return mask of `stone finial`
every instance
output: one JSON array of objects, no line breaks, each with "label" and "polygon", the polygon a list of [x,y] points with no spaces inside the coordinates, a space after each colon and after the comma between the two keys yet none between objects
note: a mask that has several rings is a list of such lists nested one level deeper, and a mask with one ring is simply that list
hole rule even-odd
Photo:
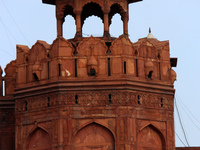
[{"label": "stone finial", "polygon": [[149,26],[149,33],[151,33],[151,28]]},{"label": "stone finial", "polygon": [[151,28],[149,26],[149,33],[147,37],[147,39],[156,39],[151,32]]}]

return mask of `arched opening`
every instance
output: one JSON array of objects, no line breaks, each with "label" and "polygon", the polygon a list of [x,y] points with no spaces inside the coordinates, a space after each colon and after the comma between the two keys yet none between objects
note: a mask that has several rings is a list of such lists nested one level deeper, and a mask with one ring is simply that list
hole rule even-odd
[{"label": "arched opening", "polygon": [[63,32],[63,37],[65,37],[67,39],[74,38],[76,31],[76,26],[75,22],[76,16],[74,12],[73,13],[73,9],[72,6],[68,5],[66,5],[63,9],[64,15],[63,26],[62,24]]},{"label": "arched opening", "polygon": [[142,129],[138,135],[138,139],[137,137],[138,143],[137,141],[138,145],[138,149],[147,149],[164,150],[165,148],[165,141],[163,136],[161,132],[156,128],[152,125],[150,125],[146,126],[146,127]]},{"label": "arched opening", "polygon": [[67,39],[71,39],[74,38],[74,37],[76,33],[76,27],[75,20],[71,15],[67,15],[65,18],[65,22],[63,24],[63,37]]},{"label": "arched opening", "polygon": [[26,146],[26,150],[50,150],[51,148],[51,142],[49,134],[44,130],[40,128],[37,128],[29,135]]},{"label": "arched opening", "polygon": [[106,128],[102,126],[95,123],[93,123],[86,126],[77,132],[77,133],[74,138],[74,150],[78,150],[82,149],[87,150],[101,150],[105,149],[114,150],[114,137],[112,133]]},{"label": "arched opening", "polygon": [[116,14],[112,17],[110,27],[109,28],[111,37],[118,37],[123,34],[123,23],[120,18],[121,18],[120,14],[116,13],[118,14]]},{"label": "arched opening", "polygon": [[153,75],[153,71],[150,71],[148,75],[148,78],[151,79],[152,79]]},{"label": "arched opening", "polygon": [[113,36],[118,37],[118,36],[123,34],[123,15],[124,11],[122,7],[118,4],[116,4],[118,3],[114,4],[110,7],[109,18],[110,32],[111,36]]},{"label": "arched opening", "polygon": [[[85,33],[86,35],[83,34],[83,36],[87,36],[92,34],[94,37],[96,33],[98,37],[98,34],[103,34],[103,22],[102,24],[103,20],[103,12],[100,5],[96,3],[90,2],[91,3],[87,3],[83,8],[81,16],[81,26],[83,30],[82,29],[82,33]],[[88,22],[85,22],[86,18],[88,18],[87,21]],[[87,31],[84,29],[88,29],[88,31]],[[83,29],[83,25],[84,23],[84,27]],[[101,19],[101,20],[99,19],[100,17]],[[90,17],[91,16],[93,17]],[[89,25],[91,26],[88,26]]]},{"label": "arched opening", "polygon": [[91,35],[95,37],[101,37],[103,34],[103,26],[104,28],[102,21],[99,17],[95,16],[92,16],[88,18],[84,21],[84,24],[82,30],[82,36],[85,37],[90,37]]},{"label": "arched opening", "polygon": [[64,16],[71,15],[75,20],[75,16],[76,16],[74,12],[73,11],[73,7],[69,5],[66,5],[63,9],[64,13]]},{"label": "arched opening", "polygon": [[36,73],[33,73],[33,78],[34,76],[35,81],[39,81],[39,78]]},{"label": "arched opening", "polygon": [[89,75],[91,76],[95,76],[96,75],[96,71],[93,67],[92,69],[91,67]]}]

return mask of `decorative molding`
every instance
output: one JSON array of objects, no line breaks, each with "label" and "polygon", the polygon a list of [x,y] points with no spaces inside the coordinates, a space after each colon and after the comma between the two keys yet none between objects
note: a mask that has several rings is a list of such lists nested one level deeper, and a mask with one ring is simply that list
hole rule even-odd
[{"label": "decorative molding", "polygon": [[[28,111],[41,109],[60,105],[65,106],[81,106],[86,107],[101,106],[105,107],[106,106],[133,106],[138,107],[155,108],[169,110],[173,110],[173,96],[166,95],[166,96],[161,95],[157,94],[148,93],[131,91],[118,90],[113,90],[115,91],[95,91],[65,92],[60,92],[48,94],[40,96],[33,96],[28,98],[18,99],[15,101],[16,106],[15,108],[16,112]],[[111,95],[111,99],[109,99],[109,95]],[[131,114],[128,111],[127,114]]]}]

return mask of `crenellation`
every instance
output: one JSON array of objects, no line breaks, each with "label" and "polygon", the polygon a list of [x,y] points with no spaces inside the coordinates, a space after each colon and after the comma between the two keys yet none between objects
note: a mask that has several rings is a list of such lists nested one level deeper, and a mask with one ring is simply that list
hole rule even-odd
[{"label": "crenellation", "polygon": [[[118,38],[120,39],[115,39],[111,44],[109,48],[111,54],[107,55],[108,48],[103,40],[93,37],[87,38],[78,44],[78,46],[74,46],[68,41],[63,38],[57,38],[51,46],[42,41],[38,41],[26,54],[23,52],[19,52],[19,59],[28,60],[21,62],[16,62],[19,64],[17,68],[18,75],[17,78],[17,83],[22,83],[26,84],[41,80],[48,83],[51,78],[59,77],[66,78],[70,79],[76,77],[87,78],[91,76],[90,72],[92,68],[95,77],[102,77],[108,74],[108,57],[110,60],[110,72],[111,76],[116,76],[124,74],[134,77],[140,77],[140,79],[144,78],[156,81],[160,80],[167,81],[174,80],[175,75],[170,65],[169,56],[166,60],[166,51],[169,55],[169,51],[162,50],[161,54],[161,50],[151,46],[148,42],[142,46],[137,47],[138,43],[131,43],[124,35]],[[155,39],[150,40],[144,38],[138,41],[142,44],[142,41],[151,41]],[[154,40],[153,44],[158,43],[160,44],[158,40]],[[126,73],[123,72],[126,66]],[[27,54],[29,58],[25,58]],[[22,72],[26,72],[26,74],[22,74]],[[76,55],[73,54],[76,50]],[[51,68],[57,68],[56,70]]]}]

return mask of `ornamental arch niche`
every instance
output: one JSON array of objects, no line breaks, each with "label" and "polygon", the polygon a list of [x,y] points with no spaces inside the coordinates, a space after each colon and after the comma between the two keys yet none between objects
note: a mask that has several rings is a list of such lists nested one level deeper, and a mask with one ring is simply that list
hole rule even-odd
[{"label": "ornamental arch niche", "polygon": [[120,4],[116,3],[114,4],[110,7],[109,18],[109,24],[113,23],[111,21],[111,20],[114,15],[118,13],[121,17],[121,20],[123,20],[123,16],[125,12],[121,6]]},{"label": "ornamental arch niche", "polygon": [[74,138],[74,150],[114,150],[115,148],[115,142],[113,134],[106,128],[96,123],[92,123],[80,129],[76,134]]},{"label": "ornamental arch niche", "polygon": [[117,3],[115,3],[110,7],[110,11],[108,15],[109,19],[109,24],[111,32],[113,27],[114,28],[117,26],[119,26],[119,24],[112,24],[112,19],[115,15],[116,18],[117,15],[115,14],[119,14],[121,18],[121,20],[123,23],[123,25],[122,30],[124,34],[128,34],[128,13],[126,12],[125,11],[121,5]]},{"label": "ornamental arch niche", "polygon": [[165,150],[165,142],[163,134],[154,126],[150,124],[145,127],[143,128],[142,129],[138,134],[137,139],[137,144],[138,150],[145,150],[149,149],[158,150]]},{"label": "ornamental arch niche", "polygon": [[64,12],[64,17],[68,16],[66,15],[71,15],[75,20],[76,18],[76,16],[73,10],[73,7],[67,4],[67,6],[66,4],[62,11]]},{"label": "ornamental arch niche", "polygon": [[96,24],[94,24],[93,29],[94,27],[97,31],[98,30],[100,29],[96,27],[98,27],[102,28],[102,30],[100,31],[98,31],[101,35],[103,32],[103,24],[99,24],[100,22],[97,20],[100,18],[102,21],[103,23],[104,16],[101,6],[99,4],[92,2],[89,3],[85,4],[83,7],[81,17],[81,27],[83,30],[83,24],[84,26],[86,22],[84,21],[88,21],[85,19],[90,19],[90,16],[94,18],[92,19],[96,19],[95,22],[97,22],[98,21],[98,24],[94,23]]},{"label": "ornamental arch niche", "polygon": [[81,16],[81,26],[83,26],[85,19],[88,18],[88,17],[93,15],[98,17],[102,19],[103,22],[103,12],[100,5],[96,3],[92,2],[89,3],[85,4],[83,7],[83,8]]},{"label": "ornamental arch niche", "polygon": [[73,10],[73,7],[67,4],[62,10],[64,14],[63,25],[63,36],[67,39],[74,38],[74,37],[76,33],[76,16]]},{"label": "ornamental arch niche", "polygon": [[63,24],[63,37],[67,39],[73,39],[75,37],[76,33],[76,24],[75,20],[71,15],[67,15],[65,18],[65,22]]},{"label": "ornamental arch niche", "polygon": [[[124,13],[124,11],[122,7],[117,3],[113,4],[110,8],[109,17],[110,34],[113,35],[115,34],[116,37],[116,31],[118,32],[118,36],[122,34],[123,34],[123,28],[122,17]],[[120,19],[121,16],[121,21]]]},{"label": "ornamental arch niche", "polygon": [[123,35],[123,23],[121,19],[120,20],[121,17],[119,13],[116,13],[111,19],[111,23],[109,27],[109,29],[111,37],[120,37],[118,36]]},{"label": "ornamental arch niche", "polygon": [[38,127],[30,133],[26,142],[26,148],[24,149],[29,150],[51,150],[51,140],[49,134],[43,129],[39,127]]}]

